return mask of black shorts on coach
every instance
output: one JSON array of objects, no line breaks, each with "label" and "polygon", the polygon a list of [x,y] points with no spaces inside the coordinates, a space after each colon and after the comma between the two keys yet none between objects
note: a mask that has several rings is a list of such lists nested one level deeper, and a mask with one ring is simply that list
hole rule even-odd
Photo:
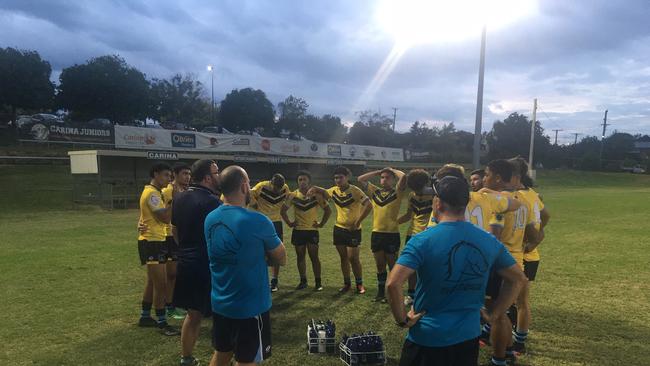
[{"label": "black shorts on coach", "polygon": [[503,281],[502,277],[495,271],[491,271],[487,284],[486,289],[486,296],[492,299],[496,299],[498,297]]},{"label": "black shorts on coach", "polygon": [[319,245],[319,230],[301,230],[293,229],[291,237],[291,243],[295,246],[301,246],[309,244],[315,245]]},{"label": "black shorts on coach", "polygon": [[533,281],[535,280],[539,265],[539,261],[525,261],[523,262],[524,268],[524,272],[529,281]]},{"label": "black shorts on coach", "polygon": [[388,254],[396,254],[399,250],[401,242],[400,235],[399,233],[392,233],[374,232],[374,230],[371,234],[371,250],[373,253],[383,251]]},{"label": "black shorts on coach", "polygon": [[236,361],[242,363],[259,363],[267,359],[271,356],[271,327],[269,311],[254,317],[243,319],[235,319],[226,317],[217,313],[213,313],[213,318],[212,341],[214,349],[218,352],[233,352]]},{"label": "black shorts on coach", "polygon": [[168,260],[168,245],[166,241],[158,241],[138,240],[138,249],[140,261],[142,265],[149,264],[165,264]]},{"label": "black shorts on coach", "polygon": [[361,240],[362,236],[361,233],[361,229],[355,230],[348,230],[334,225],[333,232],[333,244],[338,246],[339,245],[350,247],[357,247],[361,244]]},{"label": "black shorts on coach", "polygon": [[403,346],[399,366],[476,366],[478,361],[479,347],[478,337],[470,340],[449,346],[441,347],[428,347],[419,345],[408,340],[406,340]]},{"label": "black shorts on coach", "polygon": [[283,225],[282,221],[276,221],[272,222],[275,229],[276,234],[277,234],[281,241],[284,241],[283,236]]},{"label": "black shorts on coach", "polygon": [[201,313],[203,317],[209,317],[212,315],[211,300],[211,278],[208,261],[192,260],[184,260],[181,258],[177,263],[177,273],[173,295],[172,303],[176,307],[187,310],[193,310]]}]

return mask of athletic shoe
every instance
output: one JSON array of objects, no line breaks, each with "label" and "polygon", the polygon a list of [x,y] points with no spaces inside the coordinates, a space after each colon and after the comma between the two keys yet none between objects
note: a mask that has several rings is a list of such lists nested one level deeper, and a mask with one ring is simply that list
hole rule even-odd
[{"label": "athletic shoe", "polygon": [[348,292],[351,288],[351,285],[349,284],[344,284],[344,286],[337,291],[340,293],[344,293]]},{"label": "athletic shoe", "polygon": [[511,346],[507,348],[506,352],[506,356],[508,364],[509,365],[515,365],[517,358],[517,353],[514,351],[512,346]]},{"label": "athletic shoe", "polygon": [[161,324],[163,325],[159,325],[160,333],[166,336],[176,336],[180,335],[180,331],[174,327],[173,327],[166,323]]},{"label": "athletic shoe", "polygon": [[517,355],[521,355],[526,353],[526,348],[525,343],[515,342],[514,342],[511,348],[512,351]]},{"label": "athletic shoe", "polygon": [[277,292],[278,290],[279,289],[277,280],[272,280],[270,286],[271,293],[272,292]]},{"label": "athletic shoe", "polygon": [[484,347],[489,346],[491,345],[490,340],[490,334],[486,332],[482,331],[481,330],[481,334],[479,336],[479,343],[480,347]]},{"label": "athletic shoe", "polygon": [[156,327],[158,324],[156,320],[151,317],[141,317],[138,322],[138,326],[143,327]]},{"label": "athletic shoe", "polygon": [[364,284],[357,284],[356,287],[357,293],[360,294],[365,294],[366,290],[364,286],[362,285]]},{"label": "athletic shoe", "polygon": [[200,364],[199,360],[192,356],[188,356],[190,357],[181,357],[180,366],[200,366]]},{"label": "athletic shoe", "polygon": [[172,318],[178,320],[183,320],[187,312],[181,309],[175,308],[172,310],[167,311],[167,316],[168,318]]},{"label": "athletic shoe", "polygon": [[414,302],[414,298],[409,295],[407,295],[404,299],[404,304],[405,306],[409,306],[413,304]]},{"label": "athletic shoe", "polygon": [[320,284],[316,284],[314,288],[314,291],[318,292],[323,290],[323,286]]},{"label": "athletic shoe", "polygon": [[308,286],[306,282],[300,282],[295,289],[296,290],[301,290],[307,288]]},{"label": "athletic shoe", "polygon": [[373,302],[386,302],[386,299],[384,295],[382,294],[377,294],[373,300]]}]

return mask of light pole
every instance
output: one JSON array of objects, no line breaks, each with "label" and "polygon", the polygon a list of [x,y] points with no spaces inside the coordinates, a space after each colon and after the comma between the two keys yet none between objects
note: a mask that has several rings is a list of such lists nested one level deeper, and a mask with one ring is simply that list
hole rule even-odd
[{"label": "light pole", "polygon": [[211,75],[211,122],[214,123],[214,87],[213,66],[208,64],[207,69]]},{"label": "light pole", "polygon": [[484,78],[485,58],[486,36],[486,27],[484,24],[482,31],[480,58],[477,98],[475,128],[473,150],[473,169],[480,169],[480,145],[482,134],[482,116],[483,94]]}]

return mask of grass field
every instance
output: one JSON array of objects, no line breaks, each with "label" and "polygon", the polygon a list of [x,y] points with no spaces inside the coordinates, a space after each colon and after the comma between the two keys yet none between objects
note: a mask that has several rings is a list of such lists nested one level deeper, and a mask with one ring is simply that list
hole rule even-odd
[{"label": "grass field", "polygon": [[[179,357],[179,338],[166,338],[150,329],[136,327],[144,275],[137,258],[135,227],[138,215],[136,210],[103,211],[92,207],[73,207],[70,203],[70,179],[66,167],[46,166],[20,167],[0,166],[0,234],[0,307],[5,315],[0,331],[0,365],[176,365]],[[647,234],[650,220],[650,176],[572,172],[545,172],[540,177],[540,190],[553,216],[542,245],[542,264],[532,294],[534,317],[527,356],[520,358],[521,365],[650,365],[650,265],[650,248]],[[339,334],[374,330],[384,336],[390,365],[396,364],[405,332],[396,327],[386,304],[377,305],[371,302],[377,288],[369,245],[370,220],[366,220],[362,253],[367,294],[337,296],[336,291],[341,282],[337,256],[331,242],[331,222],[321,235],[321,257],[323,261],[325,292],[292,291],[298,280],[294,254],[289,244],[289,263],[281,275],[280,291],[274,295],[272,311],[274,354],[268,365],[340,365],[336,357],[306,355],[305,347],[306,323],[309,318],[330,318],[336,321]],[[195,355],[206,364],[210,354],[209,325],[206,321]]]}]

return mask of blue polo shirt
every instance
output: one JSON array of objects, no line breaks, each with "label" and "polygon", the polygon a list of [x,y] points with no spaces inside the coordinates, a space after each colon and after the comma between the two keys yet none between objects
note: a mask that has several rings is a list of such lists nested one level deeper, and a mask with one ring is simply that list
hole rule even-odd
[{"label": "blue polo shirt", "polygon": [[409,330],[407,337],[411,342],[428,347],[446,347],[478,337],[480,333],[480,309],[483,305],[486,286],[491,269],[500,270],[513,266],[515,261],[503,244],[492,235],[468,222],[442,222],[436,226],[414,236],[408,242],[396,263],[416,270],[418,278],[414,302],[415,312],[427,311],[425,315]]},{"label": "blue polo shirt", "polygon": [[271,221],[262,214],[237,206],[222,205],[210,213],[205,220],[204,229],[207,245],[212,283],[211,297],[212,311],[228,318],[239,319],[250,318],[265,312],[271,308],[271,297],[266,259],[266,252],[271,251],[281,244],[281,240],[277,235]]}]

